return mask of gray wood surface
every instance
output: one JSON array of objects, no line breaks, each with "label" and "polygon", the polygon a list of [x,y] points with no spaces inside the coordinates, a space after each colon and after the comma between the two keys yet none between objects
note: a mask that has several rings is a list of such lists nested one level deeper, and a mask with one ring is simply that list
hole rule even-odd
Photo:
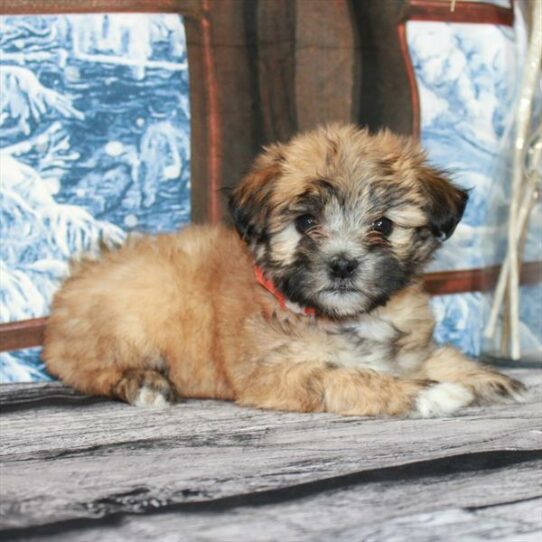
[{"label": "gray wood surface", "polygon": [[519,370],[507,371],[527,383],[531,391],[526,403],[471,408],[454,418],[431,420],[408,420],[347,418],[324,414],[315,415],[266,412],[213,401],[189,401],[164,410],[141,410],[118,403],[80,396],[58,384],[0,385],[0,539],[104,540],[375,540],[542,540],[542,371]]}]

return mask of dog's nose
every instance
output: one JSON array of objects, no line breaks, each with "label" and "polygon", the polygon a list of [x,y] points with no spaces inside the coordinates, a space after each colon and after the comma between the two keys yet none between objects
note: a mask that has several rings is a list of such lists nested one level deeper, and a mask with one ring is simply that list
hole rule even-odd
[{"label": "dog's nose", "polygon": [[330,267],[333,278],[348,278],[352,276],[360,263],[356,260],[342,256],[340,256],[330,261]]}]

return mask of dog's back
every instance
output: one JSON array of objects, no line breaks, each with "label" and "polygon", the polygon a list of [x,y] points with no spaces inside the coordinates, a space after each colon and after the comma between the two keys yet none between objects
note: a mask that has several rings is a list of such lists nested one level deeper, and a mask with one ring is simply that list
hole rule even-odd
[{"label": "dog's back", "polygon": [[[229,264],[238,271],[244,267],[246,256],[236,233],[219,226],[193,226],[179,233],[135,239],[116,251],[105,251],[97,261],[85,260],[74,264],[72,274],[55,296],[46,333],[43,357],[50,373],[83,392],[108,396],[121,396],[130,402],[137,402],[137,390],[146,384],[163,389],[167,399],[170,394],[167,382],[160,377],[172,366],[182,374],[176,375],[176,382],[190,381],[189,395],[228,398],[231,394],[225,381],[221,379],[214,361],[217,356],[215,330],[216,296],[210,295],[232,271],[224,268]],[[176,364],[165,364],[167,357],[175,358]]]}]

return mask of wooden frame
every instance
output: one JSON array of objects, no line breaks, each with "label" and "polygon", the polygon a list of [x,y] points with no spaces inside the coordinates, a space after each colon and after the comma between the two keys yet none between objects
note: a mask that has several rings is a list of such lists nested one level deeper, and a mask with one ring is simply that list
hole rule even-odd
[{"label": "wooden frame", "polygon": [[57,13],[75,13],[79,14],[102,12],[108,13],[127,12],[152,13],[177,13],[185,18],[185,27],[188,49],[188,60],[191,71],[196,75],[190,82],[191,111],[199,121],[192,125],[191,139],[192,157],[191,163],[192,195],[192,213],[194,221],[199,222],[221,220],[219,188],[223,182],[218,161],[222,155],[220,125],[218,119],[216,76],[216,64],[213,57],[211,29],[210,0],[88,0],[84,2],[77,0],[0,0],[0,15],[50,14]]},{"label": "wooden frame", "polygon": [[514,12],[512,8],[507,8],[488,3],[462,0],[456,1],[453,12],[451,9],[451,4],[450,0],[409,0],[405,12],[406,18],[410,20],[451,22],[464,23],[476,23],[512,26],[514,21]]},{"label": "wooden frame", "polygon": [[[226,217],[223,207],[223,192],[235,184],[262,146],[273,141],[287,138],[296,132],[329,121],[354,121],[376,130],[384,126],[400,133],[418,136],[420,112],[417,85],[406,42],[406,21],[411,20],[431,20],[512,25],[513,10],[476,2],[458,1],[452,13],[449,0],[394,0],[386,3],[366,0],[86,0],[0,0],[0,14],[127,12],[175,12],[184,17],[190,70],[192,218],[194,222],[216,222]],[[433,294],[447,294],[490,289],[495,284],[498,268],[430,273],[425,278],[426,289]],[[41,345],[46,317],[0,325],[0,351]],[[542,265],[524,264],[522,278],[529,284],[542,277]],[[381,33],[368,53],[364,48],[375,24]],[[392,105],[381,98],[392,86],[394,97]],[[315,35],[313,29],[317,20],[326,20],[326,25]]]},{"label": "wooden frame", "polygon": [[98,13],[133,12],[149,13],[153,12],[160,13],[178,13],[190,16],[197,16],[201,8],[199,0],[87,0],[83,2],[76,0],[0,0],[0,14],[9,15],[86,13]]},{"label": "wooden frame", "polygon": [[[215,64],[212,51],[209,6],[209,0],[88,0],[84,2],[77,0],[0,0],[0,15],[19,15],[32,14],[116,12],[165,13],[177,13],[185,17],[185,26],[188,48],[188,57],[191,73],[195,75],[194,80],[190,82],[191,114],[202,120],[192,124],[191,139],[192,158],[191,163],[192,197],[192,211],[193,219],[198,222],[208,221],[215,222],[221,219],[219,189],[222,181],[218,160],[222,155],[221,148],[216,89]],[[0,352],[42,345],[47,318],[36,318],[32,319],[0,324]]]},{"label": "wooden frame", "polygon": [[[447,295],[477,291],[486,292],[493,290],[497,282],[501,266],[493,266],[489,268],[438,272],[425,274],[424,283],[426,291],[433,295]],[[36,318],[28,320],[0,324],[0,352],[42,345],[47,318]],[[542,276],[542,262],[523,263],[520,276],[521,284],[530,286],[539,282]]]},{"label": "wooden frame", "polygon": [[47,318],[43,317],[0,324],[0,352],[39,346],[43,343],[45,327],[47,322]]}]

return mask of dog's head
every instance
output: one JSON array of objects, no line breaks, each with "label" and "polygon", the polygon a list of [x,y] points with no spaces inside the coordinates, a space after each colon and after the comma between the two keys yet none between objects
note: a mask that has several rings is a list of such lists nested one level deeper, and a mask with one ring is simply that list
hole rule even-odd
[{"label": "dog's head", "polygon": [[413,140],[384,132],[374,135],[353,126],[332,125],[298,136],[287,143],[270,146],[256,160],[252,168],[231,194],[230,208],[235,225],[253,253],[256,262],[287,298],[302,305],[314,307],[321,313],[333,317],[347,317],[366,312],[386,303],[392,294],[407,285],[421,270],[441,241],[450,237],[461,218],[467,201],[467,193],[450,183],[444,174],[427,165],[423,151]]}]

